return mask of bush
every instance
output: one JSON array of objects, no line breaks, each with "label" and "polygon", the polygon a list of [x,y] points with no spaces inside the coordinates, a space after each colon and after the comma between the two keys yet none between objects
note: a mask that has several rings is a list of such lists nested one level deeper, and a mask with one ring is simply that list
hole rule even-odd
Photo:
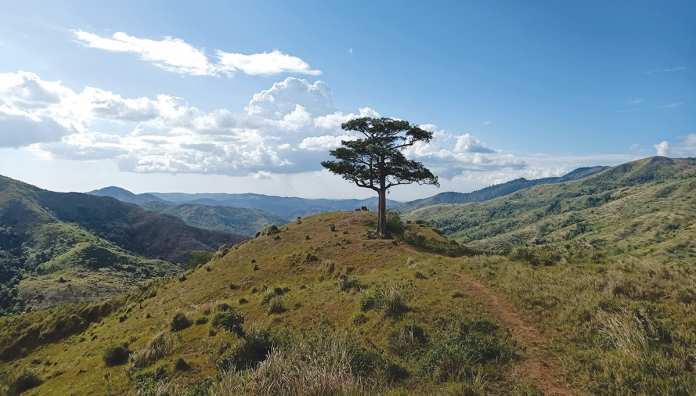
[{"label": "bush", "polygon": [[463,336],[454,337],[434,347],[428,354],[421,370],[425,376],[441,382],[461,380],[465,377],[475,373],[475,365],[482,365],[488,362],[508,359],[513,357],[516,344],[507,333],[502,336],[496,333],[484,334],[476,332]]},{"label": "bush", "polygon": [[399,235],[403,234],[404,230],[404,225],[398,212],[394,211],[387,211],[386,217],[387,221],[387,225],[386,227],[388,232]]},{"label": "bush", "polygon": [[146,367],[167,355],[172,351],[174,345],[174,341],[170,335],[166,331],[162,331],[154,336],[145,346],[134,353],[131,360],[134,368],[139,369]]},{"label": "bush", "polygon": [[287,310],[284,306],[280,298],[278,297],[274,297],[276,298],[271,299],[269,303],[268,304],[268,313],[271,314],[280,314],[286,311]]},{"label": "bush", "polygon": [[340,291],[348,291],[352,289],[359,291],[363,288],[361,282],[357,279],[343,274],[339,276],[337,283],[338,283],[338,287]]},{"label": "bush", "polygon": [[227,331],[233,332],[242,338],[244,336],[244,332],[242,326],[244,322],[244,317],[240,314],[234,310],[229,311],[221,312],[216,313],[213,318],[211,323],[213,326],[222,328]]},{"label": "bush", "polygon": [[258,364],[265,360],[272,351],[272,343],[270,339],[270,335],[267,331],[256,328],[252,328],[236,346],[232,348],[223,356],[218,365],[219,371],[226,371],[233,369],[239,371],[257,368]]},{"label": "bush", "polygon": [[361,311],[366,312],[373,309],[377,309],[381,310],[385,318],[393,318],[401,316],[409,310],[407,302],[410,298],[405,292],[401,286],[397,286],[389,289],[383,289],[379,287],[375,288],[371,294],[364,295],[359,302]]},{"label": "bush", "polygon": [[199,265],[203,265],[209,262],[213,258],[213,253],[205,250],[197,250],[191,252],[191,257],[188,263],[189,268],[195,268]]},{"label": "bush", "polygon": [[181,313],[177,313],[172,319],[170,326],[171,331],[180,331],[185,329],[191,326],[192,322],[185,314]]},{"label": "bush", "polygon": [[[39,378],[38,371],[27,366],[25,366],[12,377],[9,382],[8,395],[18,395],[28,390],[36,387],[42,384],[43,381]],[[0,386],[0,392],[2,389]]]},{"label": "bush", "polygon": [[115,366],[123,364],[127,362],[130,352],[128,349],[128,343],[120,341],[111,341],[102,347],[102,358],[104,362],[107,366]]},{"label": "bush", "polygon": [[428,343],[428,336],[423,326],[417,323],[411,322],[409,323],[399,323],[393,328],[389,335],[389,348],[395,353],[401,355],[407,355],[418,351]]}]

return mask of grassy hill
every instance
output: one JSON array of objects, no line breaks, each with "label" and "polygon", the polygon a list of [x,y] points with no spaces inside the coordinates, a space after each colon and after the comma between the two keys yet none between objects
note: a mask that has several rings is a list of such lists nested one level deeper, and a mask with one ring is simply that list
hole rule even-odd
[{"label": "grassy hill", "polygon": [[478,202],[490,200],[538,185],[560,183],[568,181],[581,179],[598,173],[609,168],[607,167],[597,166],[591,167],[579,168],[561,177],[554,177],[529,180],[522,178],[517,179],[504,183],[488,187],[469,193],[447,192],[437,194],[431,197],[407,202],[397,206],[393,209],[399,212],[405,214],[421,208],[439,204],[459,204],[471,202]]},{"label": "grassy hill", "polygon": [[546,247],[556,251],[556,257],[591,256],[597,258],[625,254],[653,258],[662,262],[692,263],[694,255],[694,223],[696,219],[696,196],[693,191],[696,186],[696,159],[671,159],[663,157],[652,157],[611,168],[588,178],[559,184],[538,186],[490,201],[457,205],[440,205],[421,209],[410,214],[405,218],[426,220],[456,240],[469,246],[491,251],[503,252],[525,247]]},{"label": "grassy hill", "polygon": [[660,263],[627,255],[610,257],[599,263],[587,257],[540,266],[522,258],[488,255],[456,245],[422,223],[399,224],[392,218],[393,241],[368,239],[376,214],[365,212],[325,213],[265,230],[258,238],[218,251],[210,262],[175,278],[157,281],[105,303],[57,308],[0,319],[0,388],[9,393],[27,390],[27,394],[95,394],[190,395],[305,394],[576,395],[692,394],[696,389],[694,373],[696,277],[690,265]]},{"label": "grassy hill", "polygon": [[0,303],[0,314],[20,312],[28,308],[92,298],[102,298],[122,292],[125,288],[154,277],[170,275],[181,269],[180,263],[186,262],[194,250],[215,250],[222,244],[233,244],[245,239],[245,236],[199,229],[188,226],[181,220],[172,216],[154,214],[132,204],[127,204],[112,198],[76,193],[56,193],[0,176]]},{"label": "grassy hill", "polygon": [[244,235],[252,237],[258,232],[270,225],[282,225],[288,222],[281,217],[256,209],[239,208],[223,206],[213,206],[193,204],[173,205],[162,202],[149,201],[139,206],[151,212],[171,215],[180,218],[187,224],[194,227],[221,231]]}]

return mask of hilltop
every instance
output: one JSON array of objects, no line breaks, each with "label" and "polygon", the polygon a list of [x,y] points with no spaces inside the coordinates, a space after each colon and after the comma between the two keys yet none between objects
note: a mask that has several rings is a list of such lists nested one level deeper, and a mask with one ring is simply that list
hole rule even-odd
[{"label": "hilltop", "polygon": [[140,205],[147,202],[152,202],[152,201],[164,203],[169,203],[152,194],[147,193],[141,194],[135,194],[122,188],[114,186],[112,186],[88,192],[86,194],[115,198],[123,202],[132,203]]},{"label": "hilltop", "polygon": [[369,239],[376,220],[373,212],[354,211],[321,214],[264,230],[257,238],[218,251],[211,261],[178,277],[156,281],[106,303],[68,307],[0,319],[0,371],[5,372],[6,389],[30,389],[29,394],[88,394],[97,392],[183,395],[208,389],[215,394],[458,394],[573,395],[688,394],[696,389],[689,350],[695,349],[693,303],[696,299],[696,277],[686,265],[664,265],[625,254],[598,262],[582,256],[541,266],[524,258],[485,254],[449,241],[421,222],[400,223],[393,216],[389,223],[394,240]]},{"label": "hilltop", "polygon": [[44,190],[0,175],[0,282],[0,305],[3,310],[12,313],[27,309],[93,298],[101,298],[123,292],[145,280],[177,273],[195,250],[216,250],[222,244],[234,244],[247,238],[244,236],[195,228],[172,216],[154,214],[134,205],[111,198],[78,193],[58,193]]}]

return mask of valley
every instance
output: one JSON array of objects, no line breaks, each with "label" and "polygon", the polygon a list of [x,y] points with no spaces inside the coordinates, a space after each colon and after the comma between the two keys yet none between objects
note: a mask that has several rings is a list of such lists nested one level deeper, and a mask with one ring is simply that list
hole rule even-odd
[{"label": "valley", "polygon": [[[47,288],[38,283],[42,276],[63,290],[102,296],[79,303],[53,295],[60,304],[38,305],[30,312],[0,317],[1,390],[7,394],[137,394],[146,395],[323,394],[619,395],[652,394],[688,395],[696,391],[696,376],[694,233],[696,161],[653,157],[556,183],[546,183],[480,202],[427,206],[399,216],[392,211],[387,219],[391,239],[373,239],[376,212],[352,209],[322,213],[266,226],[252,238],[215,246],[210,260],[189,269],[179,266],[150,278],[141,276],[149,265],[163,269],[170,263],[162,260],[145,265],[150,250],[125,250],[130,246],[115,227],[96,227],[64,207],[48,206],[40,191],[15,182],[4,191],[34,191],[22,208],[49,207],[31,216],[74,221],[65,225],[77,243],[49,256],[48,246],[38,244],[49,259],[34,267],[48,275],[31,274],[18,282],[23,301]],[[106,271],[138,274],[102,291],[90,289],[91,279]],[[140,204],[158,208],[189,207],[191,219],[203,217],[196,206],[152,202]],[[15,222],[2,241],[13,241],[32,228]],[[33,256],[3,246],[7,258],[27,261]],[[98,204],[117,212],[116,199]],[[98,219],[116,219],[97,211]]]}]

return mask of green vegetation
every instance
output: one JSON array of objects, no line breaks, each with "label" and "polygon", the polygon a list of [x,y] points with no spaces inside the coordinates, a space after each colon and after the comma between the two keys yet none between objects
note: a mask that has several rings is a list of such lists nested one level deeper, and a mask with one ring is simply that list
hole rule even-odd
[{"label": "green vegetation", "polygon": [[139,205],[150,212],[173,215],[181,219],[187,224],[191,226],[205,229],[221,231],[253,237],[256,233],[270,224],[282,225],[288,222],[284,218],[258,209],[249,209],[240,207],[220,206],[212,206],[193,204],[173,205],[155,201],[150,201]]},{"label": "green vegetation", "polygon": [[[535,395],[562,393],[566,384],[579,395],[688,395],[696,393],[696,274],[690,241],[694,240],[691,190],[694,168],[689,161],[654,159],[612,169],[583,180],[535,187],[533,196],[522,190],[515,204],[525,222],[525,204],[534,209],[546,196],[557,197],[557,189],[598,188],[593,194],[550,201],[537,223],[463,246],[443,238],[436,220],[406,218],[390,240],[369,238],[377,220],[376,212],[360,211],[321,214],[259,233],[258,237],[232,247],[222,246],[205,265],[187,271],[185,282],[176,277],[153,281],[103,303],[63,306],[0,319],[0,394],[30,386],[35,394],[97,393],[171,395],[346,394]],[[531,233],[519,242],[511,235],[528,228],[554,230],[544,235]],[[476,204],[493,208],[513,199],[505,196],[499,201]],[[495,246],[500,253],[486,253],[471,246]],[[499,221],[514,220],[500,213]],[[623,182],[634,184],[613,188]]]}]

